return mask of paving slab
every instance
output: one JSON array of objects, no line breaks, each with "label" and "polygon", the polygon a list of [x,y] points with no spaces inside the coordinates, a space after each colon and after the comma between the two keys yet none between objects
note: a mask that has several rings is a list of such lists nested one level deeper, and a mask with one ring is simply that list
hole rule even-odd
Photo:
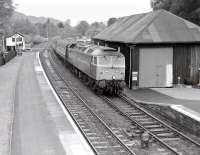
[{"label": "paving slab", "polygon": [[19,76],[18,73],[20,69],[23,59],[21,56],[16,56],[16,57],[9,61],[9,62],[2,66],[0,66],[0,112],[0,153],[1,155],[5,155],[10,154],[11,139],[12,131],[13,114],[15,95],[15,89],[18,77]]}]

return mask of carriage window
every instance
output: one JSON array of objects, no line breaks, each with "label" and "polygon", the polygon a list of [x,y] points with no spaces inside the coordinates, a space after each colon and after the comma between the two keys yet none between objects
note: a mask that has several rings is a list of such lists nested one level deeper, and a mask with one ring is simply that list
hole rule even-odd
[{"label": "carriage window", "polygon": [[120,67],[121,65],[121,67],[124,66],[125,66],[125,61],[124,57],[115,56],[114,55],[112,60],[113,62],[113,66],[115,66]]},{"label": "carriage window", "polygon": [[98,59],[99,59],[98,64],[100,65],[107,66],[111,66],[112,64],[112,58],[109,56],[99,56]]}]

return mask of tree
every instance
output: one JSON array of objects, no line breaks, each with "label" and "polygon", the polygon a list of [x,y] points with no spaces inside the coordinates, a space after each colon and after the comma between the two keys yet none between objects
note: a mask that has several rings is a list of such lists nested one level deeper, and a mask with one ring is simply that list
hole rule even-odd
[{"label": "tree", "polygon": [[172,0],[151,0],[151,8],[152,6],[153,10],[156,10],[161,9],[161,8],[166,10],[170,10],[172,4]]},{"label": "tree", "polygon": [[71,21],[72,20],[68,19],[64,22],[64,25],[68,25],[71,26]]},{"label": "tree", "polygon": [[153,10],[164,9],[171,12],[176,15],[181,17],[185,19],[195,23],[199,25],[200,25],[200,0],[151,0],[151,5],[153,9]]},{"label": "tree", "polygon": [[64,28],[64,24],[61,22],[60,22],[57,24],[58,28]]},{"label": "tree", "polygon": [[3,50],[4,50],[3,43],[3,36],[10,31],[10,27],[9,22],[13,12],[14,8],[12,4],[12,0],[0,0],[0,51]]},{"label": "tree", "polygon": [[113,17],[111,19],[110,17],[107,23],[107,26],[109,26],[116,22],[117,20],[117,18]]},{"label": "tree", "polygon": [[84,36],[88,29],[89,29],[89,25],[88,22],[83,20],[84,21],[82,21],[76,26],[76,30],[78,34],[79,35]]},{"label": "tree", "polygon": [[91,24],[90,27],[86,33],[87,36],[92,37],[96,35],[100,32],[104,30],[106,27],[106,25],[102,22],[95,22]]},{"label": "tree", "polygon": [[23,34],[31,35],[35,35],[36,32],[37,34],[37,30],[35,25],[31,23],[28,19],[22,19],[14,21],[13,25],[12,23],[13,27],[12,25],[13,32],[21,32]]},{"label": "tree", "polygon": [[3,29],[4,33],[6,31],[6,27],[7,28],[11,17],[14,9],[12,2],[12,0],[0,0],[0,29]]}]

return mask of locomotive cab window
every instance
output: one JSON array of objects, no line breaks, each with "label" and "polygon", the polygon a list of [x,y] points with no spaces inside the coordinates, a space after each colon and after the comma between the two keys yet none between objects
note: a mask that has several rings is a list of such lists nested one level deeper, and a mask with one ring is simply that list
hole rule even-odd
[{"label": "locomotive cab window", "polygon": [[112,58],[109,56],[99,56],[98,59],[98,64],[102,66],[112,66]]},{"label": "locomotive cab window", "polygon": [[119,67],[123,67],[125,65],[125,61],[124,57],[120,56],[114,56],[113,59],[113,66]]}]

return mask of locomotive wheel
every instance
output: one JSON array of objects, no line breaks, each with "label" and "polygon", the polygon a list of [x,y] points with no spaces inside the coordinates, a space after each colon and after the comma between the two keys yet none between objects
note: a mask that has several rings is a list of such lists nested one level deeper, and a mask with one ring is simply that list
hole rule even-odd
[{"label": "locomotive wheel", "polygon": [[88,82],[87,81],[87,79],[85,75],[83,73],[82,78],[84,83]]},{"label": "locomotive wheel", "polygon": [[96,90],[96,86],[95,82],[92,82],[91,88],[94,90]]},{"label": "locomotive wheel", "polygon": [[89,86],[90,86],[90,82],[87,78],[86,80],[86,85]]},{"label": "locomotive wheel", "polygon": [[103,93],[103,89],[99,88],[97,88],[97,91],[96,91],[98,95],[102,95]]},{"label": "locomotive wheel", "polygon": [[113,91],[112,86],[109,91],[109,94],[112,95],[113,95]]}]

